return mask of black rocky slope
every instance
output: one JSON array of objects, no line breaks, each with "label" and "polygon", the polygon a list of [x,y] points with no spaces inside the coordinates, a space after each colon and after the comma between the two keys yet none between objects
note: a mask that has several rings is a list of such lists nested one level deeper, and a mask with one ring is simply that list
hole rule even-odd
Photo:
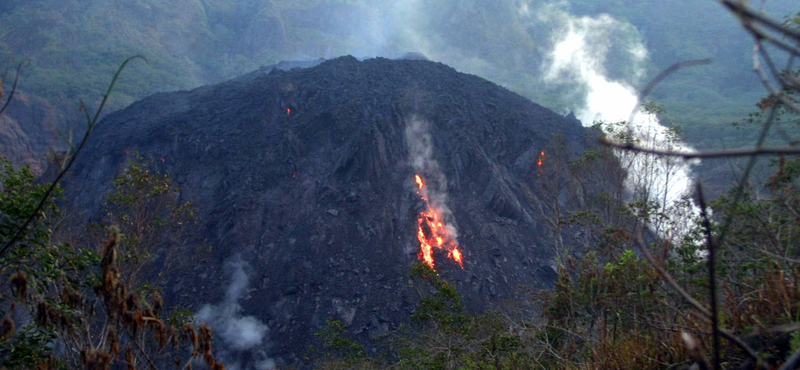
[{"label": "black rocky slope", "polygon": [[342,319],[356,338],[366,341],[407,321],[419,297],[409,278],[409,267],[418,260],[417,216],[424,206],[415,192],[413,156],[406,128],[415,117],[428,122],[432,155],[447,183],[435,181],[437,173],[424,174],[446,197],[465,257],[464,269],[437,254],[437,268],[443,278],[459,287],[470,310],[480,310],[494,302],[520,294],[520,287],[545,288],[553,284],[552,251],[554,237],[548,234],[537,204],[537,158],[555,133],[564,136],[573,153],[589,147],[587,134],[575,118],[567,119],[490,82],[437,63],[418,60],[357,59],[343,56],[312,68],[256,72],[233,81],[182,92],[154,95],[104,119],[76,166],[68,193],[78,209],[96,213],[127,153],[136,151],[153,158],[180,184],[183,200],[195,200],[205,229],[197,241],[215,246],[215,258],[185,274],[169,277],[164,290],[172,299],[196,308],[203,303],[221,300],[229,278],[221,265],[238,253],[249,265],[250,287],[240,302],[244,314],[256,316],[270,327],[265,351],[281,362],[296,363],[320,326],[329,318]]}]

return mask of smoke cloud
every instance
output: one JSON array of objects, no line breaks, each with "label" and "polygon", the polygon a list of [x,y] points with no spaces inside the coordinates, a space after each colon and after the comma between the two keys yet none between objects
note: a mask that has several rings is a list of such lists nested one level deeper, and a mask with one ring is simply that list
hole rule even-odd
[{"label": "smoke cloud", "polygon": [[[570,11],[572,5],[567,0],[500,0],[489,2],[472,1],[408,0],[349,1],[352,17],[338,20],[320,28],[324,33],[334,29],[346,36],[346,46],[331,40],[335,45],[326,50],[325,58],[350,53],[358,57],[386,56],[396,57],[408,52],[419,52],[432,60],[445,63],[463,72],[476,74],[512,89],[546,106],[572,110],[586,127],[598,121],[613,123],[627,121],[638,104],[635,86],[641,82],[646,73],[648,53],[641,35],[634,26],[606,14],[591,16],[575,16]],[[681,162],[655,163],[623,156],[624,164],[633,174],[628,188],[634,193],[659,194],[657,200],[665,207],[682,198],[691,186],[689,167]],[[415,170],[424,173],[443,190],[445,182],[430,155],[430,140],[424,135],[428,124],[416,117],[408,121],[407,136]],[[659,122],[655,115],[638,112],[630,125],[641,144],[660,149],[690,150]],[[436,207],[446,210],[446,194],[431,194],[430,198]]]},{"label": "smoke cloud", "polygon": [[[596,18],[586,17],[576,18],[562,11],[541,12],[542,20],[561,25],[561,30],[553,33],[554,46],[544,73],[545,82],[572,83],[574,87],[585,91],[583,105],[579,107],[575,116],[588,127],[596,120],[615,121],[626,121],[636,103],[636,91],[627,83],[620,81],[613,81],[607,76],[606,59],[612,46],[612,35],[636,32],[630,26],[604,14]],[[635,42],[624,46],[626,51],[635,62],[630,77],[637,78],[643,74],[647,52],[641,42]]]},{"label": "smoke cloud", "polygon": [[[617,133],[631,132],[639,145],[654,149],[687,151],[692,149],[680,142],[668,128],[661,125],[656,114],[644,111],[633,112],[638,106],[638,94],[631,84],[643,76],[647,52],[635,28],[606,15],[595,17],[575,17],[561,10],[550,8],[549,11],[541,12],[539,17],[546,22],[554,22],[561,25],[561,31],[553,33],[553,47],[549,57],[549,64],[544,67],[545,82],[570,84],[583,93],[582,103],[576,106],[576,115],[585,127],[591,126],[598,121],[606,123],[606,133],[613,137]],[[668,158],[658,158],[617,152],[622,164],[629,170],[628,187],[636,198],[658,202],[662,210],[667,211],[678,201],[688,194],[691,188],[691,168],[684,162]],[[615,80],[608,77],[609,53],[612,49],[623,50],[633,64],[633,68],[627,68],[629,81]]]},{"label": "smoke cloud", "polygon": [[[487,3],[475,0],[461,2],[434,0],[387,0],[361,1],[357,0],[346,4],[336,1],[323,2],[304,13],[293,13],[294,18],[286,21],[297,26],[293,31],[313,34],[320,37],[292,40],[291,48],[295,52],[291,55],[281,55],[282,58],[309,60],[321,58],[333,58],[348,54],[360,58],[379,57],[396,58],[411,52],[419,53],[431,60],[447,64],[463,72],[476,74],[507,86],[512,86],[521,92],[527,83],[539,78],[528,75],[521,78],[516,72],[531,70],[538,66],[542,49],[537,47],[541,35],[522,22],[529,22],[517,15],[517,0],[500,0]],[[537,91],[536,87],[530,86],[530,91]]]},{"label": "smoke cloud", "polygon": [[619,35],[627,35],[628,43],[621,46],[633,63],[627,70],[628,79],[635,83],[644,73],[644,65],[647,55],[644,45],[635,37],[636,31],[633,27],[604,14],[597,17],[574,17],[567,13],[552,8],[540,13],[540,20],[559,25],[560,29],[553,33],[553,48],[543,74],[545,82],[570,83],[573,87],[584,91],[583,105],[578,107],[576,115],[587,127],[597,120],[602,120],[615,122],[627,120],[637,101],[636,91],[626,82],[612,80],[608,77],[607,58],[615,40],[620,40]]},{"label": "smoke cloud", "polygon": [[[215,339],[222,339],[222,346],[217,346],[216,355],[224,361],[228,369],[249,369],[266,370],[275,368],[274,362],[265,355],[264,348],[268,327],[257,318],[252,316],[242,316],[242,306],[237,302],[246,294],[249,280],[246,271],[251,267],[237,255],[233,260],[226,263],[225,268],[231,273],[231,282],[226,292],[224,300],[217,304],[205,304],[196,314],[196,321],[208,323],[214,331]],[[251,358],[255,358],[254,363],[248,366],[243,366],[239,363],[244,354]]]},{"label": "smoke cloud", "polygon": [[453,215],[447,204],[447,180],[437,161],[433,157],[434,146],[430,131],[430,122],[415,115],[406,120],[405,137],[409,152],[409,160],[416,174],[420,174],[426,182],[426,186],[422,190],[422,196],[427,198],[430,205],[440,212],[445,222],[445,228],[449,236],[457,244],[458,233],[456,227],[452,225]]}]

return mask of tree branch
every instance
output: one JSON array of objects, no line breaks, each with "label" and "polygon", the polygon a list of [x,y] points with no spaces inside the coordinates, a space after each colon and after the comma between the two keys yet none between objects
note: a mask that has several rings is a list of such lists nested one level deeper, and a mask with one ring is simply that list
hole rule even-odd
[{"label": "tree branch", "polygon": [[641,147],[628,142],[624,143],[618,143],[605,138],[601,138],[600,142],[605,145],[619,149],[647,154],[675,157],[679,157],[685,159],[696,159],[730,157],[755,156],[762,155],[800,155],[800,147],[758,147],[749,149],[712,150],[691,152],[685,151],[677,151],[653,149]]},{"label": "tree branch", "polygon": [[741,19],[750,22],[755,21],[796,41],[796,42],[800,42],[800,31],[796,31],[786,27],[782,24],[754,11],[745,5],[746,2],[730,0],[719,0],[721,4],[727,8]]},{"label": "tree branch", "polygon": [[[6,109],[12,100],[14,95],[15,94],[18,82],[20,71],[22,67],[27,60],[20,62],[17,67],[14,80],[11,91],[6,101],[0,110],[0,114],[2,114]],[[1,93],[0,96],[2,95]]]},{"label": "tree branch", "polygon": [[0,250],[0,257],[2,257],[22,236],[27,227],[36,219],[55,189],[57,185],[74,163],[78,153],[82,150],[95,126],[117,80],[122,71],[129,62],[138,58],[142,59],[147,63],[146,59],[138,55],[135,55],[128,58],[121,64],[111,81],[107,90],[98,108],[95,113],[94,118],[87,122],[87,130],[72,156],[68,155],[69,159],[54,181],[50,184],[42,198],[32,213],[19,229],[14,233],[12,238],[8,240]]},{"label": "tree branch", "polygon": [[[708,309],[707,309],[679,286],[672,276],[657,262],[650,252],[648,247],[644,244],[642,228],[640,225],[635,232],[635,242],[646,259],[664,281],[687,302],[696,310],[700,312],[706,319],[710,319],[712,315]],[[737,336],[729,331],[722,328],[718,328],[720,335],[731,341],[737,346],[747,353],[747,355],[755,360],[760,368],[764,368],[762,361],[758,354],[748,345]]]},{"label": "tree branch", "polygon": [[720,340],[719,323],[717,303],[716,280],[715,257],[716,246],[712,235],[711,226],[703,191],[702,186],[698,181],[696,188],[698,200],[702,221],[703,231],[705,235],[707,248],[708,252],[707,259],[709,278],[709,295],[711,310],[712,337],[713,343],[713,366],[715,370],[720,369]]}]

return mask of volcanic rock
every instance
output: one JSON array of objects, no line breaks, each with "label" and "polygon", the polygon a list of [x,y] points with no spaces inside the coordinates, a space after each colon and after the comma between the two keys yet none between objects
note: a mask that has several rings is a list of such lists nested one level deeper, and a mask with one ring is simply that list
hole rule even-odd
[{"label": "volcanic rock", "polygon": [[[214,247],[214,256],[194,270],[169,277],[168,299],[193,308],[223,300],[229,279],[223,265],[237,255],[249,265],[247,295],[239,300],[242,315],[251,315],[269,326],[268,339],[260,349],[281,363],[299,364],[305,350],[328,318],[341,320],[354,338],[364,343],[408,321],[418,301],[421,287],[409,278],[409,267],[418,262],[417,218],[424,206],[414,182],[415,168],[412,140],[429,140],[428,173],[422,174],[441,197],[441,204],[448,208],[447,221],[459,231],[457,240],[464,255],[464,269],[436,251],[436,271],[461,291],[467,310],[480,311],[501,300],[522,296],[524,288],[550,288],[556,278],[553,267],[554,236],[546,230],[540,205],[535,204],[540,180],[536,158],[556,134],[565,138],[567,152],[578,153],[593,145],[578,120],[561,116],[495,84],[438,63],[422,60],[355,59],[349,56],[323,62],[311,68],[267,68],[231,81],[187,91],[156,94],[104,118],[76,164],[67,190],[74,207],[94,218],[129,154],[136,151],[157,160],[158,169],[170,173],[181,188],[181,199],[194,201],[204,228],[193,242]],[[407,134],[412,122],[424,122],[420,137]]]},{"label": "volcanic rock", "polygon": [[35,173],[41,174],[44,170],[42,158],[59,138],[59,124],[66,121],[63,115],[52,105],[45,100],[22,93],[16,92],[14,98],[0,117],[0,154],[16,166],[26,164],[30,166]]}]

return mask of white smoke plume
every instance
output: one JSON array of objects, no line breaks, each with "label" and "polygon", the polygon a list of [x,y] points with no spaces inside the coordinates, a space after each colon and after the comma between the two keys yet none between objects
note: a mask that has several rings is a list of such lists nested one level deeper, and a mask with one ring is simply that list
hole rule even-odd
[{"label": "white smoke plume", "polygon": [[[216,304],[206,304],[196,313],[195,317],[198,322],[206,322],[212,327],[215,339],[221,339],[222,345],[216,347],[216,354],[226,365],[229,370],[247,369],[266,370],[275,368],[274,362],[265,355],[263,348],[267,333],[268,327],[257,318],[252,316],[242,316],[242,306],[237,302],[246,294],[249,279],[246,272],[249,268],[249,264],[241,259],[239,254],[233,260],[226,263],[225,268],[230,272],[232,281],[227,290],[223,301]],[[255,363],[243,368],[238,362],[240,355],[249,352],[250,356],[257,359]]]},{"label": "white smoke plume", "polygon": [[[636,32],[634,28],[605,14],[595,17],[574,17],[565,12],[553,9],[539,14],[541,20],[561,26],[560,30],[553,32],[554,46],[544,73],[544,80],[548,82],[570,82],[585,90],[585,99],[575,115],[587,126],[591,126],[595,120],[616,121],[627,120],[637,101],[636,91],[627,82],[610,80],[607,76],[606,66],[608,54],[613,42],[619,41],[612,36]],[[643,75],[647,52],[640,40],[623,46],[635,62],[629,78],[637,79]]]},{"label": "white smoke plume", "polygon": [[[550,55],[550,62],[544,70],[545,81],[574,84],[582,90],[585,96],[581,105],[576,107],[576,116],[587,128],[598,122],[604,122],[606,131],[610,136],[631,131],[639,145],[655,149],[688,151],[692,149],[677,140],[667,127],[661,125],[656,115],[643,111],[637,112],[631,123],[632,112],[638,105],[638,94],[630,84],[642,76],[647,53],[634,28],[607,15],[595,17],[575,17],[554,7],[538,14],[543,21],[561,25],[561,30],[553,33],[553,49]],[[628,187],[635,197],[657,202],[665,212],[676,202],[681,200],[691,189],[691,171],[688,165],[675,159],[650,157],[618,152],[622,165],[629,170]],[[625,50],[629,58],[639,64],[630,74],[631,82],[611,80],[608,76],[606,66],[614,62],[607,59],[612,47]],[[616,34],[628,34],[628,37],[609,37]],[[622,45],[614,45],[615,42],[626,42]]]},{"label": "white smoke plume", "polygon": [[[638,30],[632,25],[606,14],[594,16],[575,16],[569,12],[571,5],[568,0],[499,0],[490,2],[470,1],[402,0],[348,1],[355,9],[347,19],[332,20],[323,33],[342,34],[346,41],[326,50],[324,55],[313,55],[327,58],[349,53],[359,57],[383,56],[396,57],[406,52],[420,52],[431,60],[443,62],[463,72],[476,74],[517,91],[545,105],[563,107],[569,105],[586,127],[598,121],[613,123],[628,121],[634,108],[638,104],[635,86],[642,81],[646,71],[647,51]],[[659,194],[658,201],[665,207],[682,198],[690,187],[690,167],[672,160],[664,166],[633,160],[625,164],[639,181],[628,185],[632,192]],[[690,150],[661,125],[655,115],[639,113],[631,124],[641,143],[663,149]],[[446,203],[432,196],[436,206],[446,210]],[[417,171],[430,170],[429,164],[418,164]],[[412,139],[408,143],[421,143]]]},{"label": "white smoke plume", "polygon": [[447,205],[447,180],[437,161],[433,157],[434,146],[430,131],[430,125],[428,121],[414,115],[406,120],[405,131],[405,136],[408,149],[410,163],[414,169],[415,173],[420,175],[427,183],[421,194],[427,198],[431,206],[435,208],[442,214],[448,234],[457,245],[458,231],[452,223],[453,217],[452,212]]}]

